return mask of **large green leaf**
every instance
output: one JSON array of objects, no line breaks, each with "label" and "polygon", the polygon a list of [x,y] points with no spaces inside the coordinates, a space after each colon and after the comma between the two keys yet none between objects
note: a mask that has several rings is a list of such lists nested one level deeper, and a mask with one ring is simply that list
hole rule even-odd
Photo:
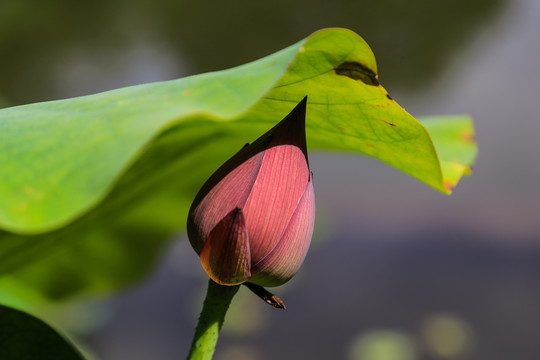
[{"label": "large green leaf", "polygon": [[[4,274],[4,283],[18,282],[57,298],[84,290],[105,291],[141,278],[163,250],[171,235],[183,227],[190,203],[202,182],[225,160],[246,142],[252,141],[287,114],[301,98],[308,94],[307,132],[309,149],[343,150],[364,153],[378,158],[445,193],[457,182],[474,157],[473,148],[465,149],[467,156],[454,157],[454,146],[450,141],[463,142],[459,129],[472,129],[470,120],[462,117],[457,121],[446,119],[434,127],[436,138],[431,139],[425,128],[397,104],[378,83],[374,56],[367,45],[359,36],[345,29],[326,29],[318,32],[291,47],[258,61],[232,69],[171,81],[131,87],[90,96],[11,108],[0,110],[0,225],[6,230],[0,234],[0,274]],[[451,135],[443,130],[449,124],[455,128]],[[436,154],[440,144],[442,165]]]},{"label": "large green leaf", "polygon": [[0,305],[0,359],[7,360],[82,360],[83,356],[65,339],[44,322],[26,313],[7,307]]},{"label": "large green leaf", "polygon": [[150,142],[154,138],[168,127],[181,122],[189,126],[195,123],[201,124],[203,119],[230,120],[245,112],[271,88],[283,73],[294,56],[298,46],[294,46],[256,62],[225,71],[200,75],[179,80],[135,86],[89,96],[4,109],[0,111],[0,194],[0,225],[10,231],[21,233],[40,233],[61,227],[72,221],[103,199],[121,175]]},{"label": "large green leaf", "polygon": [[444,181],[435,150],[425,129],[391,99],[378,82],[374,56],[365,42],[354,33],[341,29],[331,29],[318,32],[306,39],[278,53],[255,62],[229,70],[170,81],[125,88],[90,96],[3,109],[0,113],[0,199],[0,224],[7,230],[22,233],[40,233],[58,228],[71,222],[103,199],[121,175],[150,141],[167,128],[180,123],[190,127],[212,128],[208,120],[234,122],[238,129],[248,126],[256,133],[279,120],[305,95],[309,95],[308,134],[311,147],[360,151],[376,157],[416,177],[444,193]]}]

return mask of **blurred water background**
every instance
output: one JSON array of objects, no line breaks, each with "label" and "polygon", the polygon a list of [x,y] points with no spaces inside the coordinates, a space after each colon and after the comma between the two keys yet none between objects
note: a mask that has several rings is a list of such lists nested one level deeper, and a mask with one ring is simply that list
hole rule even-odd
[{"label": "blurred water background", "polygon": [[[287,311],[273,310],[242,288],[233,304],[218,346],[216,360],[323,359],[374,360],[483,360],[540,360],[540,117],[538,108],[540,89],[540,2],[536,0],[372,1],[337,0],[332,2],[294,1],[186,1],[100,0],[91,2],[12,0],[0,0],[0,107],[77,96],[140,83],[164,80],[235,66],[268,55],[301,39],[318,29],[331,26],[348,27],[364,37],[376,54],[381,81],[395,100],[415,116],[470,113],[475,119],[480,153],[472,176],[462,181],[449,198],[373,159],[341,154],[310,154],[318,205],[315,241],[299,274],[287,285],[274,291],[287,301]],[[153,272],[144,282],[98,304],[102,319],[81,341],[100,359],[163,360],[183,358],[187,354],[207,280],[183,233]]]}]

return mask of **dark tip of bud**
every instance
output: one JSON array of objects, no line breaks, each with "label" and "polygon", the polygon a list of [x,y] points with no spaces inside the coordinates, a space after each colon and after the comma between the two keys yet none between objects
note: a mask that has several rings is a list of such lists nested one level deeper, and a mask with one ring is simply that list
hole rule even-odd
[{"label": "dark tip of bud", "polygon": [[273,137],[269,146],[288,145],[294,145],[301,149],[307,161],[308,157],[307,154],[306,133],[305,128],[306,124],[305,120],[306,116],[307,96],[305,96],[286,117],[273,128],[267,132],[268,135],[272,134]]},{"label": "dark tip of bud", "polygon": [[247,143],[231,158],[226,162],[208,179],[194,199],[190,212],[198,205],[205,195],[231,171],[255,155],[266,150],[270,147],[281,145],[294,145],[301,149],[304,155],[309,169],[306,139],[305,122],[307,99],[306,95],[285,118],[272,128],[252,143]]}]

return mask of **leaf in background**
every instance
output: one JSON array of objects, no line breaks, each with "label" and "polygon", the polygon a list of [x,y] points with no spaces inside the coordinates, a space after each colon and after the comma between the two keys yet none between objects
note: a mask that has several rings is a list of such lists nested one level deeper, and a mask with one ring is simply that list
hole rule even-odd
[{"label": "leaf in background", "polygon": [[11,360],[83,360],[83,356],[65,339],[44,322],[26,313],[7,307],[0,305],[0,359]]},{"label": "leaf in background", "polygon": [[[198,188],[219,165],[244,144],[256,138],[280,120],[307,94],[308,98],[307,123],[309,149],[345,150],[364,153],[380,159],[445,193],[462,176],[454,163],[453,148],[443,141],[436,140],[445,161],[441,167],[431,139],[423,126],[397,104],[378,83],[375,59],[367,44],[357,35],[345,29],[328,29],[317,32],[305,40],[266,58],[233,69],[165,82],[142,85],[79,98],[30,105],[0,110],[0,216],[0,225],[7,230],[0,234],[0,271],[7,279],[43,292],[54,299],[82,292],[104,292],[133,282],[146,274],[174,233],[184,227],[187,210]],[[468,120],[455,126],[472,127]],[[475,156],[468,147],[468,160]]]},{"label": "leaf in background", "polygon": [[457,184],[462,175],[470,175],[477,155],[477,147],[472,119],[467,116],[436,116],[422,118],[421,122],[428,131],[436,148],[445,179],[444,185],[450,190]]}]

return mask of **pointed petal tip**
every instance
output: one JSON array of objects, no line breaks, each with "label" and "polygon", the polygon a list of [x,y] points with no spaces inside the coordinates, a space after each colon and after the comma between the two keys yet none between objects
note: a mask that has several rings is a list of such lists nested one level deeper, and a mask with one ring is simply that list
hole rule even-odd
[{"label": "pointed petal tip", "polygon": [[307,104],[307,94],[301,101],[297,103],[293,109],[290,112],[282,121],[283,122],[296,122],[302,124],[302,127],[305,123],[305,120]]},{"label": "pointed petal tip", "polygon": [[268,132],[271,138],[271,142],[267,145],[270,147],[280,145],[293,145],[301,149],[309,166],[307,150],[306,131],[306,114],[307,96],[305,96],[284,119]]},{"label": "pointed petal tip", "polygon": [[305,117],[307,105],[307,101],[308,97],[307,94],[295,107],[291,112],[290,115],[295,115],[296,119],[305,122]]}]

